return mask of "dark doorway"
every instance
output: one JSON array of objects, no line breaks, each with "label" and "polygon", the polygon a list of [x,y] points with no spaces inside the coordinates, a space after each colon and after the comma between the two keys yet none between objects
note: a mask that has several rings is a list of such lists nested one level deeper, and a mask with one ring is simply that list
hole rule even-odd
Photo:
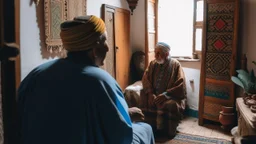
[{"label": "dark doorway", "polygon": [[2,140],[4,140],[4,144],[18,144],[17,137],[17,128],[16,124],[17,120],[16,105],[16,79],[15,74],[16,76],[15,63],[16,63],[15,58],[19,52],[17,48],[15,32],[15,18],[16,20],[15,13],[15,0],[1,0],[0,5],[0,54],[1,76],[0,78],[1,84],[0,88],[1,92],[1,100],[2,100],[0,104],[2,109],[2,113],[1,120],[3,121],[3,125],[4,126],[0,127],[2,133],[4,130],[4,134]]}]

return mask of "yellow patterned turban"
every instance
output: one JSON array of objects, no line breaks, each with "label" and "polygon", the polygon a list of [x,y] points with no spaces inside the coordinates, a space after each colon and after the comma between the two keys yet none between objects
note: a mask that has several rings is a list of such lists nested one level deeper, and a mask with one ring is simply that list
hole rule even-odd
[{"label": "yellow patterned turban", "polygon": [[62,23],[61,26],[61,31],[60,36],[62,40],[63,46],[67,51],[83,51],[88,50],[94,47],[97,43],[99,39],[99,36],[105,33],[105,24],[102,19],[92,15],[88,16],[82,16],[76,17],[71,21],[67,21]]}]

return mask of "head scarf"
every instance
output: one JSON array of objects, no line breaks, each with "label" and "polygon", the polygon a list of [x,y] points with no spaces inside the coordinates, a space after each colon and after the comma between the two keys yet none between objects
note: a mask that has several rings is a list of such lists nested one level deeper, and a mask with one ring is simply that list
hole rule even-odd
[{"label": "head scarf", "polygon": [[61,31],[60,36],[62,40],[63,46],[67,51],[84,51],[88,50],[92,48],[96,45],[99,40],[100,36],[105,33],[105,24],[102,19],[92,15],[88,16],[82,16],[76,17],[71,21],[67,21],[62,23],[61,26]]},{"label": "head scarf", "polygon": [[169,52],[171,48],[170,47],[167,43],[162,42],[158,42],[156,45],[156,48],[160,48],[164,50],[165,52]]}]

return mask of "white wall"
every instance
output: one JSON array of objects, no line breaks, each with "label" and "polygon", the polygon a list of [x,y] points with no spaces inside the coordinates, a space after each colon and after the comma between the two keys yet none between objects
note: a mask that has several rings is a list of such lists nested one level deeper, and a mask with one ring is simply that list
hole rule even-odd
[{"label": "white wall", "polygon": [[181,62],[181,64],[183,68],[186,78],[187,97],[187,103],[190,109],[197,110],[198,110],[199,106],[199,97],[200,79],[200,74],[201,62]]},{"label": "white wall", "polygon": [[243,50],[243,54],[244,52],[247,56],[248,62],[248,69],[250,70],[253,68],[256,73],[256,66],[251,63],[253,60],[256,61],[256,16],[255,18],[256,10],[256,0],[241,0],[241,15],[240,19],[241,23],[240,38],[239,40],[242,40],[240,45]]},{"label": "white wall", "polygon": [[95,15],[99,17],[101,16],[101,8],[102,4],[106,4],[120,8],[129,9],[128,6],[128,2],[127,4],[126,0],[87,0],[87,14],[90,15]]},{"label": "white wall", "polygon": [[33,2],[31,6],[29,1],[22,0],[24,1],[20,1],[20,46],[21,52],[20,50],[21,60],[21,79],[23,79],[32,69],[40,64],[41,64],[54,58],[56,57],[52,57],[44,58],[41,53],[45,53],[45,51],[43,50],[41,52],[41,48],[43,49],[43,47],[41,47],[40,33],[41,34],[39,27],[44,28],[40,23],[40,26],[38,22],[41,22],[42,18],[42,17],[37,18],[38,13],[36,11],[36,7],[34,3]]},{"label": "white wall", "polygon": [[132,52],[139,51],[145,51],[145,23],[146,25],[145,18],[145,0],[139,0],[138,4],[135,10],[134,9],[134,13],[131,17],[131,42]]}]

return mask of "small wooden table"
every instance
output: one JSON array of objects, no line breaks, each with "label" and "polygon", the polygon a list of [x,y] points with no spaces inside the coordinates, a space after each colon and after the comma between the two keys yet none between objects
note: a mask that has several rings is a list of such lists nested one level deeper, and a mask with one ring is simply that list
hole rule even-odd
[{"label": "small wooden table", "polygon": [[236,101],[236,107],[238,115],[238,132],[239,136],[256,135],[256,113],[252,113],[250,109],[246,104],[245,106],[243,99],[241,98],[237,98]]}]

